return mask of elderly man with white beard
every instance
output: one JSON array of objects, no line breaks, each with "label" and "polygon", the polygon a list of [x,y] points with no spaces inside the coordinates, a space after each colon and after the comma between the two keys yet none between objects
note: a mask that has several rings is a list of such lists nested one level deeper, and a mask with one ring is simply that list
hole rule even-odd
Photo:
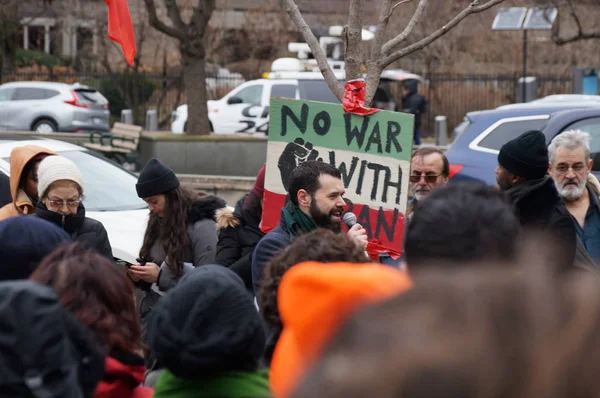
[{"label": "elderly man with white beard", "polygon": [[430,147],[424,147],[416,150],[411,158],[411,172],[409,177],[413,198],[407,209],[406,216],[409,221],[417,203],[423,200],[435,189],[446,184],[449,178],[449,164],[448,160],[442,151],[436,148]]},{"label": "elderly man with white beard", "polygon": [[593,161],[590,157],[590,134],[579,130],[571,130],[563,133],[554,138],[548,149],[550,164],[549,171],[566,206],[573,218],[578,237],[578,256],[582,255],[581,243],[595,264],[600,264],[600,202],[599,198],[600,186],[597,179],[591,172],[593,165]]}]

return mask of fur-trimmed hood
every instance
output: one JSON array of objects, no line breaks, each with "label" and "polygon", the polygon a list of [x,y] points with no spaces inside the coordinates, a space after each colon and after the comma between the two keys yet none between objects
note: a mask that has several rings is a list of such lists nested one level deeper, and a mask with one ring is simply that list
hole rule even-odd
[{"label": "fur-trimmed hood", "polygon": [[228,227],[234,228],[240,225],[240,218],[236,215],[232,209],[226,207],[216,210],[216,217],[217,227],[219,231],[223,229],[230,228]]},{"label": "fur-trimmed hood", "polygon": [[216,221],[216,214],[219,209],[226,208],[226,202],[222,199],[218,197],[212,195],[203,198],[193,203],[190,207],[188,217],[190,223],[192,224],[202,220],[209,219]]}]

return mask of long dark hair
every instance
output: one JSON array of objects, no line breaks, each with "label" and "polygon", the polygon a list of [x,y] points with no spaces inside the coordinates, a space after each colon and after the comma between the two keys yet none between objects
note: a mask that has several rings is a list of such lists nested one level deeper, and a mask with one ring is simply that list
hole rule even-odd
[{"label": "long dark hair", "polygon": [[171,275],[175,278],[182,276],[184,259],[189,250],[189,240],[187,232],[189,208],[191,204],[200,199],[199,195],[192,191],[180,186],[173,190],[165,193],[166,207],[163,219],[151,213],[148,224],[144,238],[143,245],[140,251],[140,257],[149,260],[150,249],[155,242],[159,241],[163,248],[166,254],[166,262]]}]

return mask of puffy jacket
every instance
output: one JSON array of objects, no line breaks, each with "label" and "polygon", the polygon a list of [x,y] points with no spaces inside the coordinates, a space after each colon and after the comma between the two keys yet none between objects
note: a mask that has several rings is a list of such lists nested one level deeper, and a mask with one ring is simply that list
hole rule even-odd
[{"label": "puffy jacket", "polygon": [[219,238],[217,246],[216,263],[228,267],[239,275],[244,282],[248,290],[252,291],[252,274],[251,270],[252,254],[257,244],[264,235],[259,226],[261,220],[262,212],[259,201],[257,201],[255,206],[243,206],[249,195],[247,195],[238,201],[234,211],[227,208],[220,209],[217,213],[217,223],[219,230]]},{"label": "puffy jacket", "polygon": [[35,214],[35,206],[23,190],[19,187],[23,172],[27,164],[33,159],[41,154],[56,155],[55,153],[47,149],[40,147],[31,145],[16,148],[11,152],[10,161],[11,172],[10,177],[10,190],[13,202],[6,205],[0,209],[0,220],[2,220],[22,214]]},{"label": "puffy jacket", "polygon": [[113,259],[112,251],[107,232],[101,222],[85,216],[85,208],[81,202],[76,214],[72,215],[63,216],[58,213],[48,210],[46,206],[40,201],[37,206],[36,211],[37,216],[60,227],[70,235],[72,240],[81,242],[87,247],[94,249],[112,261]]}]

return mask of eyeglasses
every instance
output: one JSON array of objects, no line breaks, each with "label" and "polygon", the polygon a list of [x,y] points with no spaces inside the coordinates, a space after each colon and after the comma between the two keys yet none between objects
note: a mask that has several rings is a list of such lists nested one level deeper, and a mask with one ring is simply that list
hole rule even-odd
[{"label": "eyeglasses", "polygon": [[574,173],[579,173],[583,172],[586,168],[586,165],[582,163],[576,163],[576,164],[569,166],[571,165],[564,164],[560,164],[554,168],[560,174],[565,174],[570,170],[568,169],[572,169]]},{"label": "eyeglasses", "polygon": [[68,201],[60,200],[49,200],[49,203],[51,207],[58,208],[62,208],[65,204],[66,202],[66,206],[70,208],[77,208],[81,202],[81,200],[66,200]]},{"label": "eyeglasses", "polygon": [[417,183],[421,181],[421,178],[424,178],[425,182],[431,184],[432,184],[436,183],[438,178],[441,174],[436,175],[430,174],[411,174],[409,177],[409,181],[412,183]]}]

